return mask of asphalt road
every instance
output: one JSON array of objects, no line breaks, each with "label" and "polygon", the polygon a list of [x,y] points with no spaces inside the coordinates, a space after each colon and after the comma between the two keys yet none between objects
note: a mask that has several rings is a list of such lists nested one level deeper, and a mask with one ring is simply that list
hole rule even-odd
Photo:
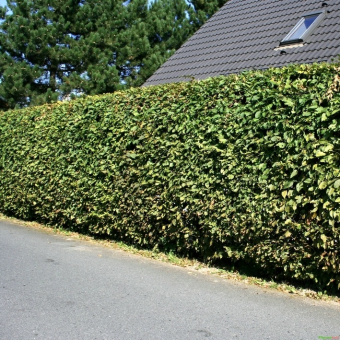
[{"label": "asphalt road", "polygon": [[322,303],[221,279],[217,277],[194,273],[187,270],[103,247],[34,229],[0,221],[0,340],[29,339],[130,339],[167,339],[171,340],[198,339],[250,339],[315,340],[321,337],[337,337],[340,333],[340,309],[332,304]]}]

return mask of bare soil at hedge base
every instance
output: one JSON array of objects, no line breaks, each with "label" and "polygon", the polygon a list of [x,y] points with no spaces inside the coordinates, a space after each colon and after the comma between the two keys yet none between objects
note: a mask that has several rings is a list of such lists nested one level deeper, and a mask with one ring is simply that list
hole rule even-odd
[{"label": "bare soil at hedge base", "polygon": [[340,207],[340,118],[339,65],[318,64],[293,66],[197,81],[131,90],[16,111],[9,111],[0,115],[0,211],[27,220],[34,220],[51,225],[113,238],[140,247],[170,251],[185,257],[194,256],[212,262],[247,263],[268,277],[291,282],[296,280],[314,284],[317,290],[337,292],[340,284],[339,229]]},{"label": "bare soil at hedge base", "polygon": [[248,285],[254,285],[266,289],[275,290],[290,295],[304,297],[315,300],[333,304],[340,308],[340,296],[330,295],[307,288],[303,288],[297,285],[293,285],[287,282],[277,282],[263,278],[242,274],[234,268],[219,267],[211,266],[197,260],[177,256],[172,253],[167,253],[142,249],[136,247],[122,242],[117,242],[113,240],[103,239],[97,236],[82,234],[64,229],[55,228],[35,222],[27,221],[23,221],[13,217],[10,217],[0,213],[0,220],[13,223],[31,228],[35,228],[48,233],[63,235],[75,239],[91,243],[105,247],[121,250],[138,256],[142,256],[147,258],[185,268],[199,273],[218,277],[226,280],[230,280]]}]

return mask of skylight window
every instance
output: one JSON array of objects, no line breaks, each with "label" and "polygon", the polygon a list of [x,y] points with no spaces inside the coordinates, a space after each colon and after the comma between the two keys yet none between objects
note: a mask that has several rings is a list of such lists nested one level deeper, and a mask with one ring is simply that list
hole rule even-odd
[{"label": "skylight window", "polygon": [[289,33],[281,42],[280,45],[284,45],[302,42],[308,37],[314,28],[315,28],[322,18],[324,13],[322,12],[317,12],[319,13],[314,13],[303,16],[295,26]]}]

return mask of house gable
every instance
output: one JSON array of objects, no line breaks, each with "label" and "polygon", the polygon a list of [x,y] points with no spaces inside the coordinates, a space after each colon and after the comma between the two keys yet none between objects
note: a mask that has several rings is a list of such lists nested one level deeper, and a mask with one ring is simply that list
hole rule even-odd
[{"label": "house gable", "polygon": [[[280,67],[294,63],[330,62],[340,55],[340,0],[248,0],[230,0],[203,26],[164,64],[145,82],[144,86],[190,80],[191,78],[200,79],[221,75],[226,75],[252,69],[265,69],[271,67]],[[298,43],[280,46],[281,42],[305,14],[321,11],[324,13],[323,17],[306,39]]]}]

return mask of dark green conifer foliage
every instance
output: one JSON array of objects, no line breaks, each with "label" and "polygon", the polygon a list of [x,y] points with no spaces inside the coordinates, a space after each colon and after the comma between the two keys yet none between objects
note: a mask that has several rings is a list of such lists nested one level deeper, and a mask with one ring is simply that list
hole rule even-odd
[{"label": "dark green conifer foliage", "polygon": [[[14,2],[8,2],[8,6],[13,13],[5,15],[3,8],[1,13],[4,20],[0,26],[0,97],[8,107],[34,105],[57,100],[75,94],[96,94],[114,91],[122,87],[121,83],[124,78],[128,76],[133,62],[132,56],[136,53],[136,46],[129,46],[125,42],[132,38],[130,32],[134,19],[129,5],[125,6],[123,1],[113,0],[98,1],[94,0],[40,0],[36,1],[18,0]],[[143,0],[133,1],[133,6],[138,6],[138,14],[142,15],[147,9],[147,1]]]},{"label": "dark green conifer foliage", "polygon": [[[143,18],[145,25],[142,27],[146,29],[147,42],[143,51],[144,55],[140,54],[139,64],[128,80],[128,85],[135,86],[139,86],[157,70],[176,50],[180,48],[187,39],[195,33],[198,28],[203,24],[221,7],[228,1],[226,0],[174,0],[170,1],[166,0],[157,0],[151,3],[147,16]],[[142,32],[139,28],[137,32]]]},{"label": "dark green conifer foliage", "polygon": [[189,10],[192,27],[192,31],[193,33],[201,26],[220,8],[229,0],[188,0],[188,4],[189,2],[192,6],[190,12]]},{"label": "dark green conifer foliage", "polygon": [[52,102],[81,94],[90,95],[112,92],[130,86],[140,86],[149,77],[188,39],[225,0],[215,0],[211,1],[193,0],[189,3],[184,0],[157,0],[151,3],[147,0],[23,0],[12,1],[7,0],[8,12],[0,6],[0,62],[0,110]]},{"label": "dark green conifer foliage", "polygon": [[189,7],[185,0],[157,0],[150,4],[148,15],[145,19],[146,37],[148,48],[144,50],[144,54],[140,60],[140,64],[138,68],[138,75],[134,73],[134,77],[130,79],[129,85],[140,86],[191,36],[192,32],[190,21],[187,14]]}]

